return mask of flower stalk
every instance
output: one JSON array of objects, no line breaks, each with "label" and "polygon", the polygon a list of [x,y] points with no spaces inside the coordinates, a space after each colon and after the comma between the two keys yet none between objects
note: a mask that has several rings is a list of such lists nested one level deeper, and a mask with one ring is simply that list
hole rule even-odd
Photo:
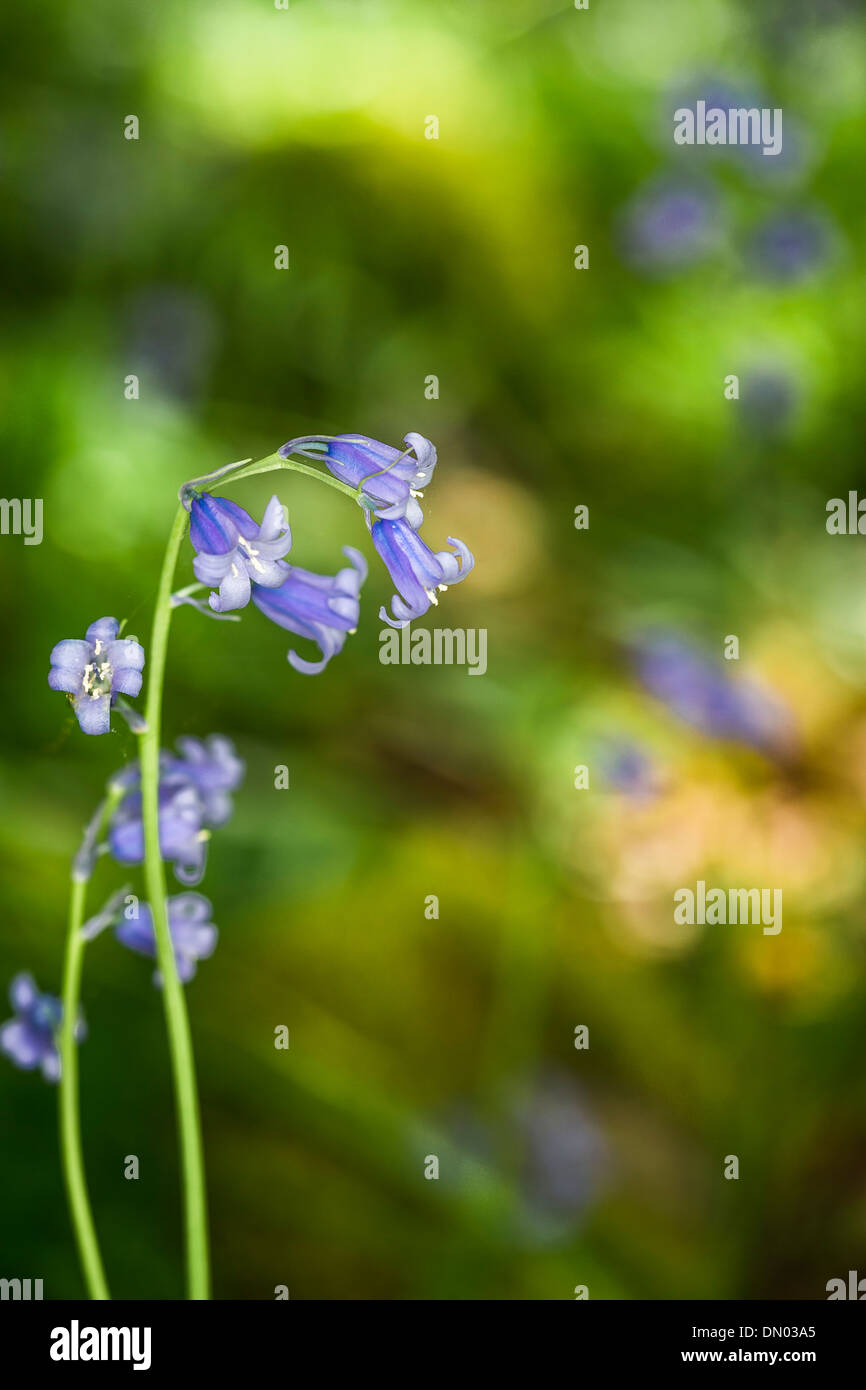
[{"label": "flower stalk", "polygon": [[[187,505],[201,482],[216,485],[216,480],[200,479],[181,488],[181,498],[166,548],[158,589],[148,656],[147,697],[145,707],[146,730],[140,736],[140,754],[145,885],[153,917],[157,962],[163,985],[162,991],[177,1113],[183,1194],[186,1275],[188,1299],[199,1301],[210,1298],[210,1268],[204,1161],[199,1103],[190,1026],[183,989],[178,975],[167,912],[165,873],[159,842],[159,769],[163,691],[170,624],[174,606],[172,596],[178,557],[188,524]],[[309,475],[357,499],[355,490],[310,466],[274,454],[236,469],[221,470],[220,484],[272,470],[285,469]]]},{"label": "flower stalk", "polygon": [[210,1295],[209,1247],[203,1150],[198,1096],[190,1027],[183,990],[177,971],[167,915],[165,875],[159,840],[159,763],[163,690],[168,640],[172,613],[172,588],[179,551],[187,528],[187,511],[179,506],[168,541],[158,588],[149,653],[149,668],[145,714],[148,729],[140,735],[142,811],[145,850],[144,871],[147,894],[152,912],[158,963],[163,982],[163,999],[177,1112],[184,1207],[184,1227],[187,1292],[190,1300],[207,1300]]},{"label": "flower stalk", "polygon": [[79,1013],[80,987],[86,939],[83,930],[87,886],[95,860],[99,838],[122,794],[121,788],[110,787],[106,797],[85,833],[83,845],[72,864],[69,916],[62,990],[63,1015],[57,1038],[60,1059],[59,1110],[61,1161],[71,1219],[88,1294],[92,1300],[109,1301],[110,1295],[91,1209],[85,1173],[81,1140],[78,1059],[76,1028]]}]

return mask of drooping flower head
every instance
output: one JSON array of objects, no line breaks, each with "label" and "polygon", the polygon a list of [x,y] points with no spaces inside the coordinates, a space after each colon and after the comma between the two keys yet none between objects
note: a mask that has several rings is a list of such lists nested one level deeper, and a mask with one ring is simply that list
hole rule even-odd
[{"label": "drooping flower head", "polygon": [[[32,976],[28,973],[20,973],[11,980],[9,997],[16,1016],[0,1026],[0,1050],[22,1069],[32,1070],[39,1066],[46,1080],[56,1082],[60,1078],[61,1064],[56,1039],[63,1017],[62,1001],[54,996],[40,993]],[[80,1042],[86,1034],[83,1016],[79,1015],[74,1031],[75,1041]]]},{"label": "drooping flower head", "polygon": [[[227,821],[233,809],[229,793],[239,785],[244,773],[244,763],[236,755],[231,741],[219,735],[204,741],[189,739],[180,742],[181,755],[164,752],[161,759],[158,799],[160,852],[163,859],[173,863],[175,875],[183,884],[196,885],[203,877],[211,830]],[[122,864],[139,864],[144,859],[144,836],[139,766],[136,762],[112,780],[129,789],[114,813],[109,827],[108,842],[111,855]]]},{"label": "drooping flower head", "polygon": [[193,562],[194,574],[202,584],[219,586],[219,592],[209,595],[209,606],[219,613],[246,606],[250,598],[251,581],[266,587],[278,587],[285,578],[288,568],[283,559],[292,546],[291,532],[278,498],[274,495],[268,503],[260,526],[236,502],[206,493],[193,495],[190,505],[189,538],[197,553]]},{"label": "drooping flower head", "polygon": [[118,638],[119,621],[112,617],[104,617],[89,625],[84,639],[65,639],[55,645],[50,656],[51,669],[48,676],[49,687],[68,694],[83,732],[90,735],[109,733],[111,710],[120,695],[136,696],[140,693],[145,656],[144,649],[134,636]]},{"label": "drooping flower head", "polygon": [[438,601],[437,592],[462,581],[474,566],[474,557],[464,543],[451,537],[447,538],[454,551],[445,550],[433,553],[405,519],[373,521],[371,527],[373,543],[385,563],[398,591],[392,600],[392,618],[382,606],[379,617],[393,627],[401,627],[423,614]]},{"label": "drooping flower head", "polygon": [[[405,449],[401,450],[360,434],[345,434],[323,439],[324,449],[317,451],[315,457],[322,458],[332,475],[360,490],[378,519],[404,519],[416,530],[422,523],[423,515],[417,499],[431,480],[437,461],[436,449],[430,440],[414,431],[404,437]],[[295,441],[285,446],[278,452],[295,451]]]},{"label": "drooping flower head", "polygon": [[280,626],[317,644],[322,657],[317,663],[306,660],[290,649],[287,661],[302,674],[318,674],[323,670],[332,656],[341,650],[347,634],[357,629],[360,608],[359,593],[367,574],[367,567],[363,554],[351,547],[343,547],[350,564],[333,576],[323,576],[292,565],[288,577],[279,589],[263,589],[253,585],[253,601],[262,613]]},{"label": "drooping flower head", "polygon": [[[167,913],[177,972],[181,983],[187,983],[195,975],[198,961],[210,957],[216,948],[218,931],[211,921],[212,907],[208,899],[198,893],[186,892],[167,899]],[[117,939],[131,950],[151,958],[156,958],[156,943],[152,912],[148,903],[139,903],[137,918],[121,920],[115,931]],[[160,986],[163,980],[157,970],[154,974],[154,984]]]}]

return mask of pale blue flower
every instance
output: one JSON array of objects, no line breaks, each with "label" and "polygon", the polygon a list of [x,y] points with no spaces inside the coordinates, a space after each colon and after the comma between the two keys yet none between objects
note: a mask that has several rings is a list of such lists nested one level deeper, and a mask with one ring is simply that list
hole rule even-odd
[{"label": "pale blue flower", "polygon": [[[218,931],[211,921],[212,907],[208,899],[196,892],[186,892],[167,899],[166,907],[177,972],[181,983],[187,983],[195,975],[198,961],[210,957],[216,948]],[[139,903],[137,917],[121,920],[115,931],[117,939],[130,949],[153,959],[156,955],[156,942],[152,911],[148,903]],[[161,972],[155,971],[154,982],[159,987],[162,983]]]},{"label": "pale blue flower", "polygon": [[111,710],[120,695],[137,696],[141,688],[145,651],[134,636],[118,637],[119,622],[113,617],[104,617],[89,625],[84,639],[66,639],[55,645],[50,656],[51,669],[48,676],[48,683],[52,689],[65,692],[70,699],[83,732],[89,735],[109,733]]}]

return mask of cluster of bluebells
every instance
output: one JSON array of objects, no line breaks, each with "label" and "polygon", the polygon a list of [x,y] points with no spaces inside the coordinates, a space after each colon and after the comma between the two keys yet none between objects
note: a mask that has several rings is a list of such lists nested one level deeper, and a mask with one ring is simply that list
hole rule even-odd
[{"label": "cluster of bluebells", "polygon": [[[332,474],[355,487],[365,508],[373,543],[397,589],[391,604],[391,616],[382,606],[379,617],[392,626],[403,627],[426,612],[438,600],[437,593],[463,580],[475,565],[473,555],[462,541],[447,537],[451,550],[432,551],[418,534],[424,519],[419,500],[432,478],[438,457],[433,443],[417,433],[408,433],[404,439],[404,451],[360,435],[346,435],[324,440],[324,462]],[[280,452],[291,451],[293,445],[288,443]]]},{"label": "cluster of bluebells", "polygon": [[[360,591],[367,575],[367,564],[359,551],[349,546],[342,548],[349,563],[333,575],[321,575],[286,562],[293,538],[277,496],[270,499],[260,526],[235,502],[192,488],[185,491],[190,513],[190,538],[196,553],[192,566],[199,582],[220,587],[209,596],[209,608],[221,615],[251,602],[272,622],[318,646],[319,659],[311,661],[290,650],[288,662],[302,674],[319,674],[359,624]],[[424,519],[419,499],[432,478],[438,456],[432,443],[418,433],[409,433],[402,450],[362,435],[312,436],[290,441],[278,451],[284,458],[297,453],[323,462],[332,475],[352,487],[365,511],[373,543],[396,585],[390,616],[383,607],[379,616],[391,625],[401,627],[426,612],[442,590],[462,580],[474,566],[473,555],[461,541],[448,538],[453,550],[432,551],[418,534]]]},{"label": "cluster of bluebells", "polygon": [[[233,807],[231,793],[237,789],[244,775],[244,766],[229,738],[213,735],[204,741],[189,737],[178,740],[176,753],[161,753],[158,799],[160,847],[162,858],[173,865],[176,878],[187,887],[197,885],[203,877],[211,831],[225,824],[231,816]],[[124,794],[111,819],[108,834],[108,847],[113,858],[122,864],[137,865],[144,860],[144,834],[140,769],[137,762],[113,778],[113,786],[123,788]]]},{"label": "cluster of bluebells", "polygon": [[[731,114],[767,108],[767,96],[718,74],[696,74],[675,85],[661,105],[659,127],[660,146],[676,161],[636,191],[621,212],[618,242],[624,259],[643,275],[658,277],[682,272],[712,254],[736,252],[746,270],[757,279],[776,286],[799,283],[833,263],[842,248],[841,235],[829,215],[802,192],[812,163],[812,137],[785,111],[784,140],[775,157],[766,160],[761,142],[671,146],[671,124],[678,109],[696,111],[699,100],[707,111],[721,111],[729,121]],[[737,228],[736,205],[723,183],[712,178],[712,163],[725,160],[747,177],[759,179],[762,186],[779,195],[779,202],[750,229]]]},{"label": "cluster of bluebells", "polygon": [[[176,752],[163,752],[160,762],[159,809],[159,835],[162,858],[173,863],[176,877],[185,884],[197,884],[203,876],[210,830],[227,822],[233,811],[232,793],[240,785],[245,769],[229,738],[214,734],[205,740],[188,737],[177,740]],[[64,1015],[60,999],[39,992],[31,976],[21,973],[13,979],[9,992],[15,1016],[0,1027],[0,1051],[25,1071],[40,1067],[47,1080],[59,1080],[60,1060],[56,1038]],[[137,762],[112,778],[112,786],[125,792],[109,821],[107,846],[96,845],[93,825],[86,831],[82,848],[74,863],[76,876],[89,879],[99,852],[104,848],[121,864],[140,864],[144,857],[144,836],[141,809],[140,769]],[[198,892],[183,892],[167,899],[168,922],[179,980],[185,984],[195,975],[198,961],[209,957],[216,948],[218,932],[211,920],[212,904]],[[114,926],[117,939],[130,950],[154,959],[157,950],[151,905],[126,896],[122,889],[81,929],[83,938],[90,941],[106,928]],[[77,1042],[86,1034],[81,1015],[73,1032]],[[157,970],[153,983],[163,983]]]},{"label": "cluster of bluebells", "polygon": [[[342,548],[348,564],[332,575],[321,575],[287,562],[293,539],[285,510],[275,495],[269,500],[260,525],[236,502],[212,495],[191,482],[180,491],[187,508],[195,578],[211,590],[206,610],[223,617],[252,603],[273,623],[317,645],[320,659],[311,661],[290,650],[287,661],[302,674],[319,674],[358,625],[361,588],[368,574],[364,556],[350,545]],[[313,457],[356,492],[376,548],[396,586],[389,616],[383,606],[379,616],[393,626],[402,627],[438,602],[438,593],[461,581],[473,568],[474,558],[462,541],[448,538],[453,550],[432,551],[418,534],[424,519],[419,500],[432,478],[438,457],[432,443],[418,433],[408,433],[402,450],[361,435],[309,436],[284,444],[278,454]],[[228,821],[245,767],[229,739],[214,734],[204,741],[189,737],[178,740],[175,751],[161,753],[158,792],[159,853],[187,889],[203,878],[211,832]],[[120,710],[136,733],[145,731],[144,720],[122,700],[140,694],[146,652],[134,636],[121,637],[118,620],[106,616],[89,625],[84,638],[60,640],[51,651],[48,686],[67,695],[85,735],[109,733],[113,709]],[[0,1049],[26,1070],[40,1065],[46,1077],[57,1080],[61,1070],[56,1038],[62,1018],[61,1001],[39,993],[31,976],[22,973],[12,981],[11,994],[16,1016],[0,1028]],[[107,827],[107,844],[100,846],[101,807],[88,827],[73,866],[73,880],[87,881],[103,849],[124,866],[144,861],[145,849],[140,765],[134,762],[111,780],[114,793],[121,793]],[[167,900],[167,917],[179,979],[186,984],[216,947],[217,936],[209,901],[198,893],[186,891]],[[81,930],[88,941],[111,925],[123,946],[154,959],[157,953],[151,905],[126,898],[122,889]],[[171,600],[204,607],[184,589]],[[83,1020],[75,1028],[76,1039],[83,1037]]]}]

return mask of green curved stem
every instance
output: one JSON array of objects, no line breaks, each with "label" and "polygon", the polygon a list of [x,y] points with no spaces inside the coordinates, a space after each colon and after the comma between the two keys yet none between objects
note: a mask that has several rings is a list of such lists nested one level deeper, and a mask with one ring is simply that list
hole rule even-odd
[{"label": "green curved stem", "polygon": [[178,553],[187,527],[187,514],[182,505],[176,515],[166,550],[158,590],[148,657],[148,684],[145,714],[147,728],[140,736],[141,791],[145,849],[144,876],[154,927],[157,959],[162,979],[162,992],[177,1112],[184,1207],[185,1254],[188,1298],[206,1301],[210,1295],[209,1249],[203,1152],[198,1096],[190,1028],[183,989],[178,978],[167,916],[165,876],[159,841],[158,796],[162,700],[168,638],[172,613],[171,594]]},{"label": "green curved stem", "polygon": [[[154,924],[157,959],[163,982],[162,990],[177,1111],[184,1203],[184,1223],[188,1298],[202,1301],[210,1297],[209,1247],[201,1122],[191,1036],[183,988],[178,978],[167,917],[165,875],[159,844],[158,799],[162,701],[168,639],[172,613],[172,590],[178,555],[187,527],[187,511],[182,503],[177,511],[163,561],[148,655],[148,684],[145,714],[147,728],[140,736],[141,785],[145,851],[144,876]],[[312,467],[274,454],[225,473],[207,484],[214,488],[259,473],[283,469],[305,474],[358,500],[356,490]],[[196,479],[195,485],[209,480]]]},{"label": "green curved stem", "polygon": [[75,1037],[75,1023],[78,1015],[80,986],[85,942],[82,935],[87,880],[72,877],[68,929],[63,980],[63,1017],[57,1040],[61,1063],[59,1094],[59,1114],[62,1168],[69,1207],[78,1250],[89,1297],[94,1300],[109,1300],[110,1296],[92,1215],[84,1168],[80,1128],[79,1100],[78,1052]]},{"label": "green curved stem", "polygon": [[72,1223],[88,1293],[93,1300],[106,1300],[110,1298],[91,1210],[84,1167],[80,1127],[78,1052],[74,1028],[78,1017],[85,939],[82,933],[87,887],[98,852],[99,841],[113,812],[123,795],[122,787],[111,785],[85,832],[80,849],[72,863],[69,915],[62,990],[63,1016],[56,1038],[61,1067],[58,1102],[62,1169]]},{"label": "green curved stem", "polygon": [[[272,454],[261,459],[241,466],[207,483],[208,490],[214,490],[228,483],[233,483],[246,477],[277,470],[286,470],[299,473],[324,483],[350,497],[358,504],[359,496],[357,489],[308,464],[284,458],[278,454]],[[199,479],[195,482],[205,483],[207,479]]]}]

